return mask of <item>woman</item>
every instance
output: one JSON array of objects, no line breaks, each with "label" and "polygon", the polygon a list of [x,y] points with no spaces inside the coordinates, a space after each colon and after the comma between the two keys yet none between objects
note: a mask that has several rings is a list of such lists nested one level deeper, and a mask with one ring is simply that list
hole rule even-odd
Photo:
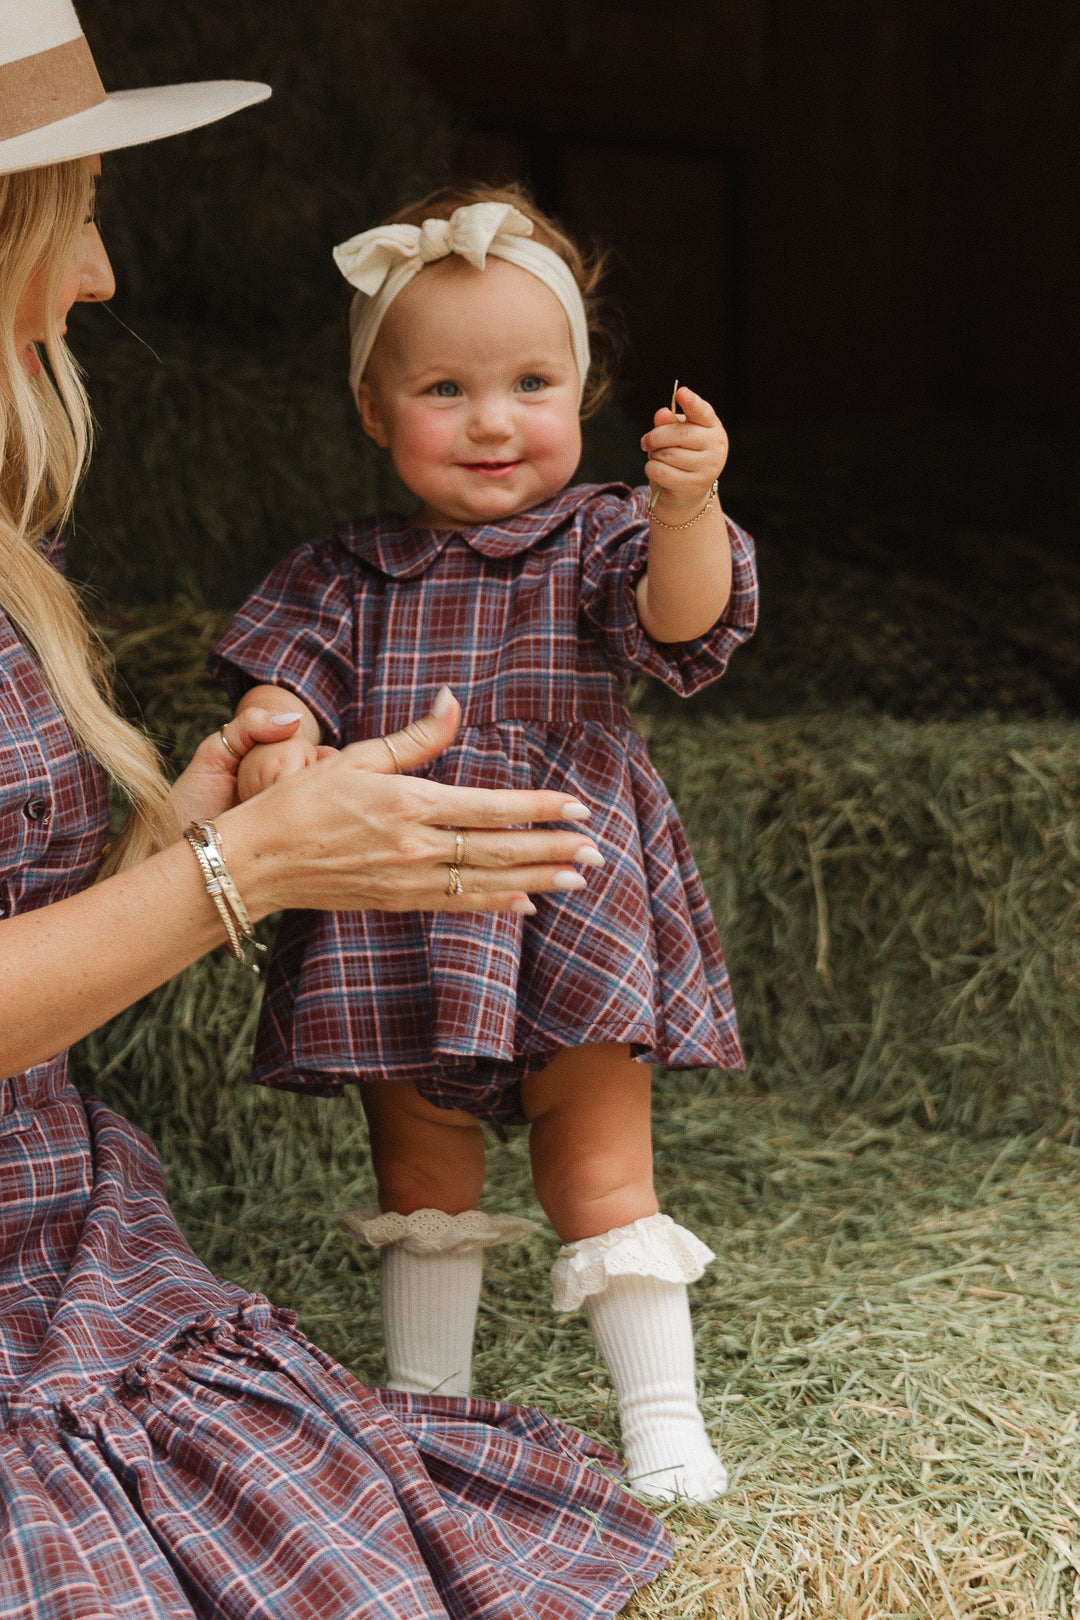
[{"label": "woman", "polygon": [[[262,86],[204,85],[105,96],[69,0],[0,0],[0,984],[0,1401],[0,1615],[6,1620],[148,1620],[165,1615],[327,1620],[444,1620],[444,1616],[566,1620],[611,1613],[666,1562],[670,1544],[656,1520],[603,1475],[613,1457],[535,1410],[368,1390],[297,1334],[290,1314],[209,1275],[185,1244],[165,1203],[160,1167],[145,1137],[67,1083],[64,1047],[220,943],[245,956],[251,923],[279,908],[525,908],[526,892],[581,885],[573,862],[589,844],[574,832],[506,831],[508,825],[581,817],[556,794],[464,791],[394,776],[430,760],[453,736],[459,712],[450,694],[408,731],[342,752],[242,806],[235,803],[236,763],[254,743],[290,733],[255,709],[206,740],[170,791],[147,742],[112,710],[102,693],[87,626],[58,568],[57,525],[67,512],[89,438],[86,402],[61,337],[71,303],[110,297],[113,277],[91,214],[95,153],[177,132],[262,98]],[[107,776],[129,799],[132,815],[103,863]]]}]

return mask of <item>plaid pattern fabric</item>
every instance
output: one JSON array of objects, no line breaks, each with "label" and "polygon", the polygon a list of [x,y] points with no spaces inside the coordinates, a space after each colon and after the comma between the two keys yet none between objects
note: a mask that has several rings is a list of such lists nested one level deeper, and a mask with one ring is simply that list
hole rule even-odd
[{"label": "plaid pattern fabric", "polygon": [[589,827],[607,862],[582,892],[538,897],[535,919],[506,915],[286,914],[271,967],[258,1034],[254,1078],[266,1084],[334,1095],[354,1079],[409,1078],[433,1101],[495,1119],[521,1121],[520,1082],[564,1047],[605,1041],[628,1042],[638,1059],[681,1067],[742,1066],[726,967],[702,886],[672,802],[633,727],[626,701],[628,678],[642,670],[687,695],[721,675],[734,648],[753,632],[757,597],[752,541],[730,522],[734,586],[724,617],[708,634],[678,647],[653,644],[638,624],[634,590],[647,562],[647,490],[613,485],[574,488],[502,524],[460,532],[411,529],[401,517],[386,517],[340,526],[330,539],[300,548],[284,560],[248,600],[214,651],[210,668],[235,699],[253,683],[278,683],[299,695],[318,716],[334,746],[391,732],[425,709],[445,681],[463,704],[463,724],[453,746],[423,773],[441,781],[473,786],[558,789],[585,801],[593,811]]},{"label": "plaid pattern fabric", "polygon": [[[659,1522],[610,1480],[618,1464],[603,1448],[537,1412],[493,1403],[391,1394],[366,1388],[306,1341],[289,1313],[208,1274],[181,1236],[166,1202],[159,1164],[149,1142],[130,1124],[68,1085],[64,1055],[0,1083],[0,1620],[553,1620],[583,1620],[613,1613],[666,1563],[671,1543]],[[0,882],[7,912],[43,905],[87,883],[100,856],[107,807],[99,771],[78,752],[31,659],[0,615]]]}]

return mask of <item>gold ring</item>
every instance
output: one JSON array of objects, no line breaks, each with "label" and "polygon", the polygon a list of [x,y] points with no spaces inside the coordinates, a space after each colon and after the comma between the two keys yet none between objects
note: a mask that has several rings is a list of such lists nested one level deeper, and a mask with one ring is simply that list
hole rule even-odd
[{"label": "gold ring", "polygon": [[449,882],[446,891],[447,896],[460,896],[465,892],[458,866],[451,863],[448,867]]},{"label": "gold ring", "polygon": [[462,860],[458,863],[466,866],[470,866],[469,837],[468,829],[460,829],[463,842],[463,851]]},{"label": "gold ring", "polygon": [[239,761],[246,757],[230,744],[225,734],[225,728],[222,724],[218,734],[223,745],[230,754]]},{"label": "gold ring", "polygon": [[455,845],[453,861],[455,866],[459,867],[465,863],[465,859],[467,846],[465,832],[460,828],[454,828]]},{"label": "gold ring", "polygon": [[401,763],[395,747],[388,736],[383,735],[380,739],[387,747],[395,767],[396,773],[401,774],[402,772]]}]

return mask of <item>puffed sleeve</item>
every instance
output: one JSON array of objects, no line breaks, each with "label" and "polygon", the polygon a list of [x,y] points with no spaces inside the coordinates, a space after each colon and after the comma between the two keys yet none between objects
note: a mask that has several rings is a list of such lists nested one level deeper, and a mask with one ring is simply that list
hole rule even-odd
[{"label": "puffed sleeve", "polygon": [[649,488],[613,490],[610,486],[591,500],[582,516],[581,613],[613,663],[624,669],[653,676],[681,696],[693,694],[723,674],[732,652],[753,633],[756,625],[758,591],[752,538],[728,517],[727,526],[732,556],[732,589],[726,608],[717,623],[700,637],[678,644],[658,644],[647,635],[636,616],[636,586],[646,568],[649,536],[648,512]]},{"label": "puffed sleeve", "polygon": [[275,684],[294,692],[311,710],[323,726],[324,742],[340,747],[342,718],[350,702],[354,685],[354,621],[353,564],[347,552],[334,540],[301,546],[280,562],[243,605],[208,657],[209,672],[235,703],[252,685]]}]

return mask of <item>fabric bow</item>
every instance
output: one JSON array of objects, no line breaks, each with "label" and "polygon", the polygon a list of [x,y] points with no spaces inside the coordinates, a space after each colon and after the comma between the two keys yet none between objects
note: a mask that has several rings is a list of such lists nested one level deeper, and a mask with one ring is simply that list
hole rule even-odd
[{"label": "fabric bow", "polygon": [[532,236],[533,223],[512,205],[488,202],[458,207],[448,220],[430,218],[420,226],[404,224],[382,226],[360,233],[334,248],[333,259],[348,282],[369,297],[377,296],[390,274],[400,266],[414,262],[417,268],[456,253],[479,270],[484,270],[487,255],[497,238],[509,239]]},{"label": "fabric bow", "polygon": [[533,222],[512,204],[482,202],[458,206],[447,220],[429,218],[420,226],[405,224],[379,226],[354,236],[332,249],[335,262],[347,281],[356,289],[350,313],[350,387],[359,403],[359,387],[380,325],[392,301],[424,266],[456,253],[481,272],[489,255],[512,263],[538,278],[553,291],[567,314],[581,400],[590,366],[588,323],[581,294],[568,263],[552,249],[533,239]]}]

